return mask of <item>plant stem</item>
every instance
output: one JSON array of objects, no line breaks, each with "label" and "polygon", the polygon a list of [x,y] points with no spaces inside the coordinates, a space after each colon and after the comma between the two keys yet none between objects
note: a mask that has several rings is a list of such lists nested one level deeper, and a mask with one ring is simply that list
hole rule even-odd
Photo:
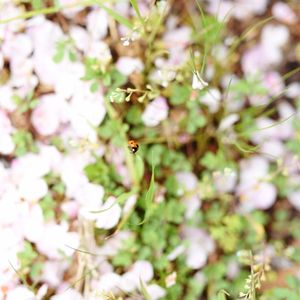
[{"label": "plant stem", "polygon": [[105,105],[107,110],[107,112],[110,118],[117,121],[117,123],[118,129],[123,141],[123,148],[125,152],[125,156],[127,168],[128,168],[133,185],[133,188],[137,190],[138,191],[140,187],[140,185],[136,170],[135,171],[135,166],[134,162],[133,155],[128,151],[127,144],[128,139],[126,133],[123,128],[122,123],[118,117],[118,115],[116,111],[112,105],[107,101],[105,101]]}]

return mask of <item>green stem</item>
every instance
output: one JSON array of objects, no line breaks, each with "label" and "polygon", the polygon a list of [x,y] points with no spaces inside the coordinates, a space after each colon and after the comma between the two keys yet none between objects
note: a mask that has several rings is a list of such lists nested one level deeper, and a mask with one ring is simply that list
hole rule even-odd
[{"label": "green stem", "polygon": [[138,175],[135,169],[134,158],[132,154],[128,151],[128,148],[127,144],[128,138],[123,128],[122,123],[119,119],[116,111],[112,105],[107,101],[105,101],[105,105],[107,110],[107,112],[110,118],[117,121],[117,123],[118,129],[123,141],[123,146],[125,153],[126,164],[130,174],[131,179],[133,184],[133,188],[137,190],[138,191],[140,187],[140,183],[138,177]]}]

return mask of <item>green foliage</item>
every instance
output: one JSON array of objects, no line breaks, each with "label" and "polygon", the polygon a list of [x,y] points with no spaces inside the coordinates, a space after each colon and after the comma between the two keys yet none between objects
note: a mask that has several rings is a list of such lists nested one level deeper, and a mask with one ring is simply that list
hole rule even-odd
[{"label": "green foliage", "polygon": [[57,206],[57,204],[49,192],[39,203],[40,207],[41,206],[45,220],[47,220],[54,219],[55,215],[55,209]]},{"label": "green foliage", "polygon": [[111,193],[117,196],[120,192],[120,190],[116,189],[117,183],[119,182],[120,178],[119,176],[112,165],[107,165],[103,160],[99,158],[95,163],[90,164],[85,167],[84,171],[86,175],[91,182],[99,184],[103,186],[107,192],[107,193]]},{"label": "green foliage", "polygon": [[56,45],[55,53],[53,57],[53,61],[56,63],[61,63],[66,56],[69,60],[69,61],[73,62],[77,60],[77,56],[75,48],[74,41],[70,38],[66,39],[64,39],[57,42]]},{"label": "green foliage", "polygon": [[131,124],[133,125],[137,125],[141,123],[141,116],[142,112],[140,108],[137,106],[131,106],[127,114],[126,115],[126,121]]},{"label": "green foliage", "polygon": [[37,10],[42,8],[43,4],[43,1],[41,0],[31,0],[31,2],[33,9]]},{"label": "green foliage", "polygon": [[222,170],[222,171],[226,168],[234,167],[234,163],[226,158],[224,152],[221,150],[220,150],[216,153],[210,152],[206,152],[203,157],[200,161],[200,164],[205,167],[209,170],[213,171],[214,170]]},{"label": "green foliage", "polygon": [[119,103],[125,100],[125,93],[117,92],[116,89],[126,83],[127,80],[126,77],[114,68],[107,69],[107,67],[105,63],[93,57],[89,57],[85,59],[85,73],[82,80],[91,82],[90,90],[94,93],[98,90],[100,86],[100,82],[102,82],[104,86],[109,88],[107,95],[107,99],[112,99]]},{"label": "green foliage", "polygon": [[250,77],[248,78],[244,78],[237,81],[231,84],[230,89],[230,93],[231,91],[234,95],[236,100],[237,99],[242,98],[247,96],[262,95],[267,95],[267,90],[262,84],[260,79],[256,77]]},{"label": "green foliage", "polygon": [[19,112],[17,113],[23,114],[29,111],[29,110],[33,110],[37,105],[39,101],[38,99],[34,97],[34,93],[32,92],[30,93],[29,93],[25,99],[23,99],[20,97],[16,95],[13,96],[12,99],[16,104],[18,107],[17,111]]},{"label": "green foliage", "polygon": [[187,117],[186,132],[190,134],[195,134],[196,132],[199,128],[203,128],[206,124],[207,123],[206,118],[201,111],[198,106],[198,103],[196,102],[191,102],[188,104],[189,112]]},{"label": "green foliage", "polygon": [[29,271],[29,267],[34,263],[38,256],[38,253],[34,250],[30,242],[25,241],[24,244],[24,249],[20,252],[17,255],[18,258],[21,265],[21,268],[22,272],[26,272]]},{"label": "green foliage", "polygon": [[244,227],[243,221],[241,216],[236,215],[232,215],[230,216],[226,216],[222,218],[222,223],[216,226],[211,226],[210,229],[213,238],[218,242],[220,246],[226,254],[227,253],[234,252],[239,247],[240,241]]},{"label": "green foliage", "polygon": [[191,91],[190,87],[186,86],[174,85],[172,88],[170,99],[170,103],[173,105],[180,105],[186,103],[189,99]]},{"label": "green foliage", "polygon": [[24,155],[29,152],[37,152],[37,148],[34,142],[34,141],[33,137],[31,133],[25,130],[20,129],[13,133],[13,140],[15,144],[15,150],[14,152],[17,157],[23,156]]}]

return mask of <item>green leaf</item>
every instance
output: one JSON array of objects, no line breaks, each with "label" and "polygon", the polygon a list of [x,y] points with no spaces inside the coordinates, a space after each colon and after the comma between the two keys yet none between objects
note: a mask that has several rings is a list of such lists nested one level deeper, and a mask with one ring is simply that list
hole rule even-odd
[{"label": "green leaf", "polygon": [[41,206],[43,213],[44,216],[46,220],[54,219],[55,215],[54,211],[56,207],[56,203],[52,197],[50,193],[48,193],[39,203],[40,207]]},{"label": "green leaf", "polygon": [[70,50],[68,53],[68,57],[71,62],[75,62],[77,59],[76,53],[75,52]]},{"label": "green leaf", "polygon": [[104,74],[103,78],[103,82],[104,86],[110,86],[112,81],[112,79],[109,73],[105,73],[107,74]]},{"label": "green leaf", "polygon": [[99,89],[99,83],[96,81],[95,81],[91,84],[90,89],[90,90],[93,94],[94,93]]},{"label": "green leaf", "polygon": [[43,5],[42,0],[32,0],[31,3],[34,10],[37,10],[42,8],[42,3]]},{"label": "green leaf", "polygon": [[31,264],[30,272],[29,274],[31,279],[35,281],[38,281],[42,273],[42,272],[44,265],[44,264],[40,262],[37,262],[32,265]]},{"label": "green leaf", "polygon": [[61,50],[56,50],[58,51],[54,54],[53,59],[53,60],[55,63],[59,63],[63,60],[65,52],[64,53],[64,49],[59,49]]},{"label": "green leaf", "polygon": [[21,264],[21,268],[25,268],[31,265],[33,262],[38,256],[37,252],[33,249],[32,244],[26,241],[24,243],[24,247],[23,251],[19,252],[17,255],[18,259],[19,259]]},{"label": "green leaf", "polygon": [[138,180],[139,181],[143,178],[145,166],[144,168],[144,162],[141,156],[139,155],[135,155],[135,167]]},{"label": "green leaf", "polygon": [[139,224],[142,224],[147,221],[152,213],[152,207],[155,194],[155,183],[154,174],[155,168],[153,163],[152,168],[152,172],[149,189],[148,190],[145,197],[145,213],[144,220]]},{"label": "green leaf", "polygon": [[184,86],[175,85],[172,90],[171,96],[170,99],[170,103],[173,105],[179,105],[184,103],[187,101],[188,101],[191,91],[190,87]]},{"label": "green leaf", "polygon": [[141,15],[138,5],[137,0],[130,0],[130,2],[135,11],[135,12],[139,18],[142,24],[144,24],[144,20]]},{"label": "green leaf", "polygon": [[132,105],[126,115],[126,121],[131,124],[134,125],[139,125],[137,124],[141,123],[141,116],[142,112],[140,108],[138,106],[134,105],[133,107]]}]

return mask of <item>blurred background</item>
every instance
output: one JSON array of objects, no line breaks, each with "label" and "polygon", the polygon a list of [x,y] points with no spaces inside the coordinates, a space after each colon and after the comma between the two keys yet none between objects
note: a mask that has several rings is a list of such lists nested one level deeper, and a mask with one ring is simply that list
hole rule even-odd
[{"label": "blurred background", "polygon": [[300,299],[300,235],[299,231],[300,189],[300,81],[300,1],[248,0],[160,0],[48,0],[1,0],[0,5],[0,300],[94,300],[119,299],[214,300],[237,299],[286,300]]}]

